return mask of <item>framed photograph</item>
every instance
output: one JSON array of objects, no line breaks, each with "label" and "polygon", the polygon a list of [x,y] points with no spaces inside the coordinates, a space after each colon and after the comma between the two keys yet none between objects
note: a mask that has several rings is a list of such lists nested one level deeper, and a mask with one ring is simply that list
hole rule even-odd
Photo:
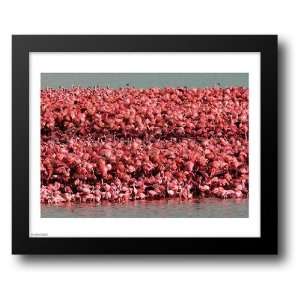
[{"label": "framed photograph", "polygon": [[126,35],[77,35],[13,35],[12,43],[12,254],[277,254],[277,36],[273,35]]}]

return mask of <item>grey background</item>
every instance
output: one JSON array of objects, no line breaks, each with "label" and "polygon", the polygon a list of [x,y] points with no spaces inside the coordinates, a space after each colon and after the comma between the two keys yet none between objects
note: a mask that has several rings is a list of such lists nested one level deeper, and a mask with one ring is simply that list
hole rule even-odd
[{"label": "grey background", "polygon": [[248,73],[41,73],[41,88],[54,88],[63,87],[67,88],[72,86],[91,87],[97,86],[114,88],[125,87],[127,85],[139,88],[156,87],[164,87],[168,86],[173,87],[181,87],[185,86],[190,87],[205,87],[219,85],[222,87],[235,86],[239,86],[248,87]]}]

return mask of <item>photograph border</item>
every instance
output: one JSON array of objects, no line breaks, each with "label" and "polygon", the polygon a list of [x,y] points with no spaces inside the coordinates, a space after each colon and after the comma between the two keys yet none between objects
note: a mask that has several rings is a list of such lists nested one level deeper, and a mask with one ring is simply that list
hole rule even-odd
[{"label": "photograph border", "polygon": [[[12,254],[19,254],[277,254],[278,248],[278,210],[277,187],[277,57],[278,46],[277,35],[105,35],[13,35],[12,40]],[[261,236],[257,238],[218,238],[170,237],[82,238],[63,238],[29,237],[29,171],[30,167],[29,156],[29,52],[260,52],[261,56],[261,199]]]}]

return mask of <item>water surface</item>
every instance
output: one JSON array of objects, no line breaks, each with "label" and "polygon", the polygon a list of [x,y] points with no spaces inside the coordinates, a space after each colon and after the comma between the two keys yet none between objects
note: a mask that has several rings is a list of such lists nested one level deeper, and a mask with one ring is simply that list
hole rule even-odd
[{"label": "water surface", "polygon": [[199,87],[218,86],[222,87],[235,86],[241,86],[248,87],[248,73],[41,73],[41,88],[57,88],[61,87],[70,88],[73,86],[89,87],[96,86],[116,88],[129,86],[138,88],[161,87],[182,87],[184,86],[201,88]]},{"label": "water surface", "polygon": [[41,217],[48,218],[248,218],[248,201],[246,200],[241,201],[227,200],[210,200],[192,201],[169,201],[165,200],[157,201],[135,201],[124,204],[113,204],[109,202],[100,204],[74,204],[58,206],[50,205],[41,205]]}]

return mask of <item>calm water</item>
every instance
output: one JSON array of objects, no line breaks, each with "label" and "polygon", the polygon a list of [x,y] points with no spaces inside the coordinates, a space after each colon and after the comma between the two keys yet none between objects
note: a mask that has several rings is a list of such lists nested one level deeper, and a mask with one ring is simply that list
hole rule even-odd
[{"label": "calm water", "polygon": [[96,205],[98,204],[91,205],[83,204],[64,206],[52,206],[41,205],[41,217],[50,218],[248,218],[248,201],[245,200],[238,202],[231,200],[222,201],[218,200],[192,201],[185,202],[177,201],[164,201],[137,201],[124,204],[113,204],[109,203]]},{"label": "calm water", "polygon": [[175,87],[179,86],[196,87],[205,87],[218,85],[222,87],[233,86],[241,86],[248,87],[248,73],[41,73],[41,88],[52,87],[50,88],[66,87],[78,86],[85,87],[97,86],[116,88],[129,86],[133,86],[138,88],[159,87],[171,86]]}]

